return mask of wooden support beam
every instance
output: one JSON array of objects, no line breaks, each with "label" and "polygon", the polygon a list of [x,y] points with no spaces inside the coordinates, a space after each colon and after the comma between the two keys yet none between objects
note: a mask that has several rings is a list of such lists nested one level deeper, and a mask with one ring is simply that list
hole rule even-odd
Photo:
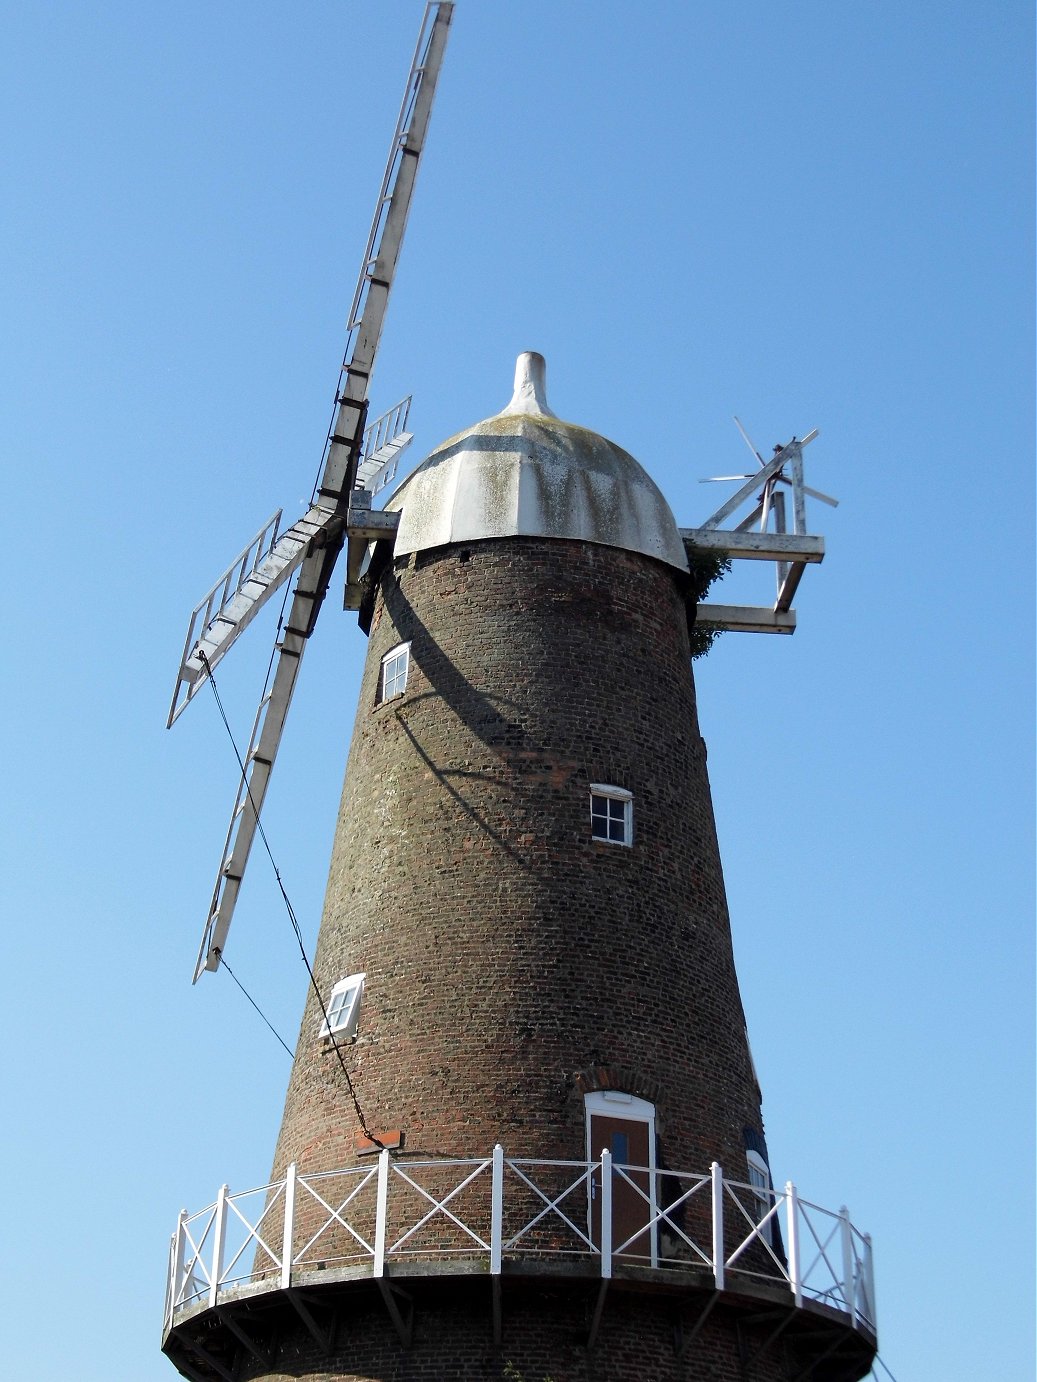
[{"label": "wooden support beam", "polygon": [[853,1330],[847,1329],[837,1337],[829,1347],[810,1362],[807,1367],[795,1374],[791,1382],[805,1382],[815,1371],[819,1364],[828,1358],[840,1348],[847,1338],[853,1334]]},{"label": "wooden support beam", "polygon": [[794,632],[796,625],[795,611],[777,611],[768,607],[738,606],[704,603],[697,606],[695,624],[709,627],[736,631],[789,634]]},{"label": "wooden support beam", "polygon": [[824,557],[824,539],[819,536],[768,532],[723,530],[699,528],[681,528],[679,533],[690,556],[697,552],[725,554],[734,559],[807,562],[820,563]]},{"label": "wooden support beam", "polygon": [[364,538],[370,541],[388,538],[394,535],[399,525],[401,514],[397,512],[389,512],[367,508],[351,507],[348,512],[346,526],[347,535],[352,538]]},{"label": "wooden support beam", "polygon": [[775,611],[781,613],[789,611],[795,594],[806,566],[801,561],[797,561],[785,568],[778,568],[783,572],[775,605]]},{"label": "wooden support beam", "polygon": [[678,1359],[682,1361],[710,1315],[719,1298],[719,1292],[714,1292],[710,1296],[697,1317],[689,1333],[685,1333],[681,1328],[681,1337],[677,1352]]},{"label": "wooden support beam", "polygon": [[500,1345],[502,1341],[502,1313],[501,1278],[498,1274],[491,1277],[492,1295],[493,1341],[495,1345]]},{"label": "wooden support beam", "polygon": [[266,1369],[273,1369],[273,1354],[260,1346],[238,1322],[231,1311],[227,1309],[218,1310],[220,1320],[246,1350]]},{"label": "wooden support beam", "polygon": [[777,1325],[766,1337],[763,1342],[748,1358],[747,1368],[750,1373],[756,1363],[770,1348],[773,1343],[778,1339],[794,1318],[794,1308],[784,1312]]},{"label": "wooden support beam", "polygon": [[167,1354],[180,1374],[188,1378],[190,1382],[210,1382],[207,1376],[198,1370],[185,1355],[184,1350],[175,1354],[171,1353]]},{"label": "wooden support beam", "polygon": [[600,1283],[593,1316],[588,1336],[586,1347],[590,1349],[594,1347],[598,1335],[603,1314],[604,1304],[610,1282],[610,1278],[604,1278]]},{"label": "wooden support beam", "polygon": [[309,1332],[325,1355],[330,1355],[332,1347],[332,1330],[324,1331],[317,1323],[298,1290],[291,1288],[284,1293]]},{"label": "wooden support beam", "polygon": [[[384,1275],[375,1278],[384,1303],[404,1348],[409,1348],[411,1343],[413,1316],[413,1305],[409,1296],[395,1289]],[[397,1302],[397,1296],[405,1300],[408,1308],[405,1319]]]},{"label": "wooden support beam", "polygon": [[186,1342],[189,1349],[194,1354],[226,1382],[235,1382],[235,1370],[229,1368],[200,1343],[193,1339]]}]

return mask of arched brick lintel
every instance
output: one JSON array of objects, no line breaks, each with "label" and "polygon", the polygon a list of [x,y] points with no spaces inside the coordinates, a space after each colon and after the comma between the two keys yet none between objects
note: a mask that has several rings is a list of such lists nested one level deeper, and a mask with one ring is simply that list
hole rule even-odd
[{"label": "arched brick lintel", "polygon": [[575,1090],[582,1096],[592,1092],[612,1090],[629,1094],[648,1100],[658,1107],[664,1092],[660,1082],[650,1077],[635,1067],[616,1065],[597,1065],[577,1072],[574,1077]]}]

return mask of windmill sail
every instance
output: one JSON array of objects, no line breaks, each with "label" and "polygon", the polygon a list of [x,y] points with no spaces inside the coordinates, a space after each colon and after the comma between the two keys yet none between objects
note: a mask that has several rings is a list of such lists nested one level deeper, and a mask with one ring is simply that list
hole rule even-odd
[{"label": "windmill sail", "polygon": [[311,505],[340,522],[324,524],[325,545],[311,547],[302,564],[287,623],[271,665],[272,676],[258,707],[193,978],[218,968],[244,872],[249,857],[303,655],[348,530],[350,496],[356,484],[366,420],[368,391],[412,198],[417,169],[424,143],[453,8],[451,3],[431,3],[426,6],[350,312],[347,344],[340,373],[335,408]]},{"label": "windmill sail", "polygon": [[194,974],[195,982],[205,970],[217,969],[244,872],[252,848],[276,755],[318,602],[318,592],[322,593],[341,544],[341,537],[336,548],[318,550],[304,561],[295,592],[289,619],[271,663],[271,672],[256,714],[245,758]]},{"label": "windmill sail", "polygon": [[222,575],[192,613],[166,727],[171,726],[204,683],[207,672],[213,670],[239,636],[273,594],[282,587],[304,559],[312,540],[334,522],[335,512],[315,506],[281,535],[277,533],[282,511],[278,510]]}]

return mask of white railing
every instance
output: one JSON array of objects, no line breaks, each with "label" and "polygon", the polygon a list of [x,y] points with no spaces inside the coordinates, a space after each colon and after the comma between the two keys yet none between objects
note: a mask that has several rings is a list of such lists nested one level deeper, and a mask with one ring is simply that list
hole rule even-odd
[{"label": "white railing", "polygon": [[418,1260],[482,1258],[491,1274],[500,1276],[503,1262],[555,1256],[586,1258],[594,1273],[608,1280],[617,1266],[648,1266],[676,1273],[693,1269],[710,1273],[718,1291],[749,1281],[785,1286],[799,1307],[806,1301],[822,1302],[874,1331],[875,1319],[871,1242],[852,1225],[846,1208],[834,1213],[801,1198],[791,1182],[778,1192],[727,1179],[716,1162],[706,1175],[617,1164],[608,1152],[592,1163],[507,1158],[499,1145],[489,1157],[457,1160],[395,1160],[385,1151],[370,1165],[303,1176],[291,1165],[284,1180],[233,1195],[223,1186],[214,1203],[198,1214],[181,1213],[171,1246],[165,1318],[167,1332],[183,1310],[219,1304],[229,1292],[286,1289],[304,1274],[353,1267],[382,1279],[394,1265]]}]

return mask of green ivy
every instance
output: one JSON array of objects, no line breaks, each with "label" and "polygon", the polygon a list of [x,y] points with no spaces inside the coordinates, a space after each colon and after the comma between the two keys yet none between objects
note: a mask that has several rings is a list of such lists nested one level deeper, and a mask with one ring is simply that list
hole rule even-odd
[{"label": "green ivy", "polygon": [[[723,553],[688,550],[689,566],[689,583],[687,597],[689,604],[697,606],[703,599],[713,583],[731,570],[731,558]],[[704,626],[700,627],[692,623],[689,630],[691,654],[693,660],[702,657],[707,653],[722,630]]]}]

